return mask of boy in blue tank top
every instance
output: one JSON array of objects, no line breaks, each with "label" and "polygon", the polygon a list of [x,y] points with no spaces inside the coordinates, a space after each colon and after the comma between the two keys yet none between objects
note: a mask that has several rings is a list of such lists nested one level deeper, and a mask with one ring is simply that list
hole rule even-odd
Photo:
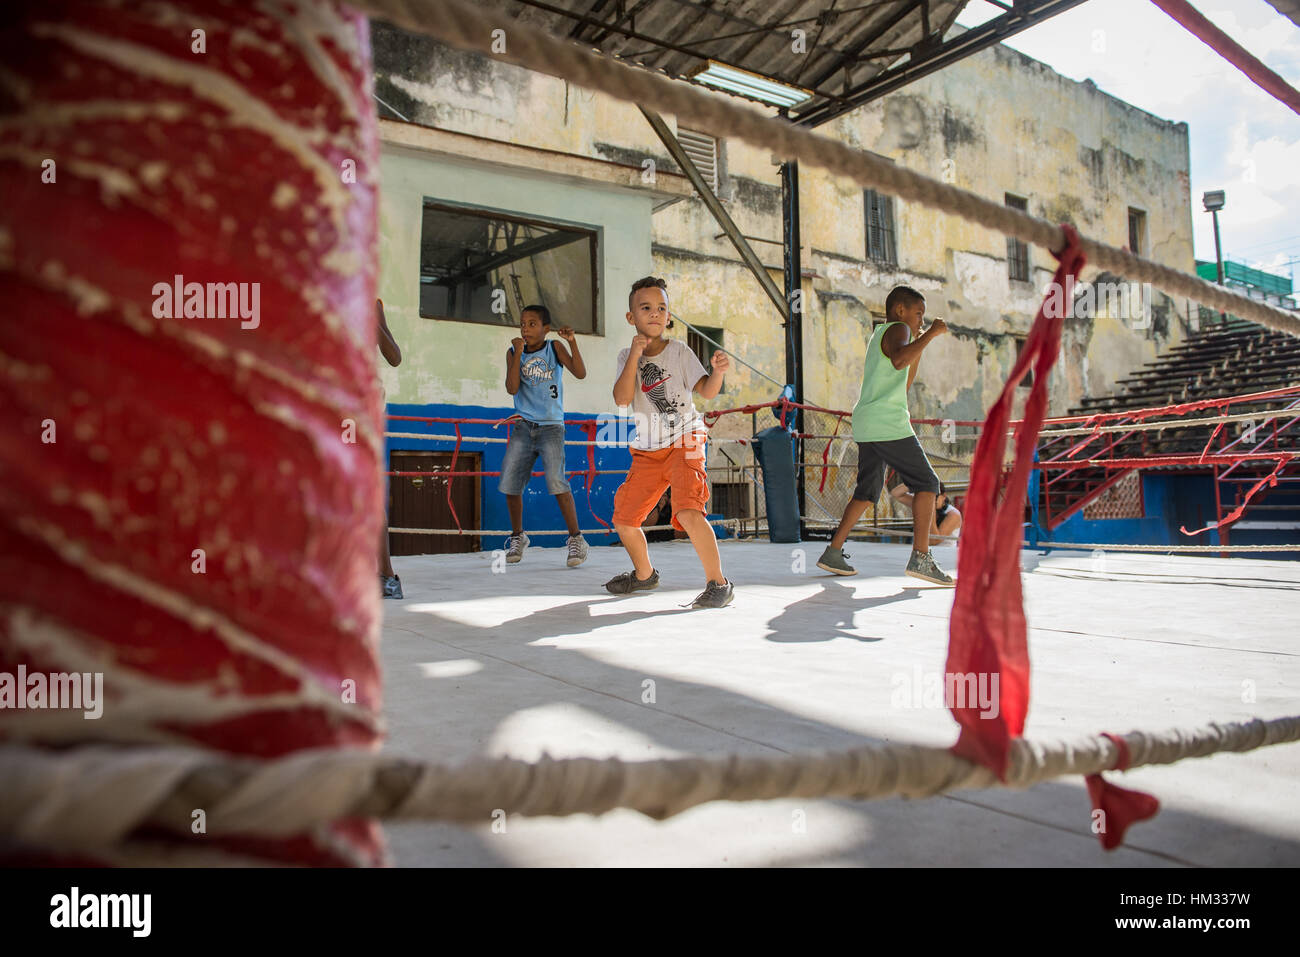
[{"label": "boy in blue tank top", "polygon": [[567,369],[578,379],[585,379],[586,371],[573,330],[565,326],[557,331],[570,347],[546,338],[551,329],[551,315],[544,305],[529,305],[520,315],[520,337],[514,338],[506,357],[506,391],[514,397],[514,407],[520,419],[513,424],[502,465],[499,489],[506,496],[512,531],[506,543],[507,563],[518,563],[530,540],[523,531],[522,494],[538,455],[542,457],[548,491],[556,498],[568,528],[567,565],[575,568],[587,559],[588,546],[580,533],[573,496],[565,472],[563,370]]}]

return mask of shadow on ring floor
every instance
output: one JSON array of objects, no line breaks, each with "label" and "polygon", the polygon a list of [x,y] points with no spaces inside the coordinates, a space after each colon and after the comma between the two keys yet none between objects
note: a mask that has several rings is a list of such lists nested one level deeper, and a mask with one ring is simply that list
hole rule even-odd
[{"label": "shadow on ring floor", "polygon": [[[863,547],[862,575],[852,579],[790,573],[790,547],[755,543],[727,545],[723,563],[738,586],[736,605],[718,611],[677,608],[694,596],[699,570],[693,552],[674,545],[651,547],[666,584],[655,592],[614,599],[566,569],[518,566],[502,577],[467,555],[397,559],[409,599],[385,604],[384,656],[390,752],[446,762],[484,755],[618,756],[632,761],[679,755],[776,754],[903,740],[946,747],[956,735],[948,712],[904,699],[917,674],[943,669],[951,590],[912,586],[901,574],[902,546]],[[1127,773],[1123,785],[1149,789],[1166,805],[1157,819],[1135,826],[1124,849],[1106,854],[1089,831],[1090,809],[1081,778],[1048,782],[1028,791],[965,792],[926,800],[714,802],[660,823],[630,811],[525,820],[504,810],[507,830],[407,822],[387,827],[398,865],[1013,865],[1069,866],[1294,865],[1300,862],[1300,817],[1285,790],[1300,771],[1300,748],[1281,746],[1247,755],[1224,755]],[[1134,629],[1107,634],[1111,622],[1091,604],[1114,589],[1158,589],[1181,619],[1198,621],[1198,602],[1217,603],[1224,614],[1249,614],[1252,601],[1245,590],[1087,582],[1031,573],[1025,576],[1027,606],[1049,606],[1031,617],[1035,675],[1028,736],[1054,738],[1133,728],[1155,729],[1286,713],[1300,670],[1293,640],[1276,635],[1201,636],[1217,643],[1175,646]],[[1243,706],[1236,685],[1214,686],[1213,674],[1257,674],[1259,701]],[[1270,621],[1299,610],[1289,601]]]}]

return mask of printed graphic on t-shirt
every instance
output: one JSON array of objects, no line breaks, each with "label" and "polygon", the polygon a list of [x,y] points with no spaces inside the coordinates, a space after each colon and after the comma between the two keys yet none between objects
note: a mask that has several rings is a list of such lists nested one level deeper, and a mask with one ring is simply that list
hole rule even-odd
[{"label": "printed graphic on t-shirt", "polygon": [[639,370],[641,390],[656,411],[661,416],[660,423],[664,432],[672,433],[681,422],[682,416],[679,406],[669,399],[666,386],[672,376],[651,361],[645,359]]},{"label": "printed graphic on t-shirt", "polygon": [[[651,358],[642,355],[637,365],[637,381],[631,405],[636,431],[630,446],[635,449],[658,449],[670,445],[684,434],[708,431],[703,416],[694,406],[693,388],[707,374],[694,352],[678,339],[667,343],[663,351]],[[619,374],[624,370],[630,350],[624,348],[616,359]]]},{"label": "printed graphic on t-shirt", "polygon": [[554,377],[553,372],[543,355],[539,353],[533,356],[525,356],[520,369],[521,381],[538,382],[550,382]]}]

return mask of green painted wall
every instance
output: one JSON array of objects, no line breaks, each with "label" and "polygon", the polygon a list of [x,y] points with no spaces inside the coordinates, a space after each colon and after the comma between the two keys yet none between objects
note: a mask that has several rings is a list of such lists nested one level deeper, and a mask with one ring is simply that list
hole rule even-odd
[{"label": "green painted wall", "polygon": [[406,403],[455,403],[507,406],[511,401],[504,388],[504,355],[515,332],[509,329],[466,322],[421,318],[418,309],[420,240],[423,203],[426,197],[598,228],[598,310],[605,335],[579,335],[578,342],[589,370],[586,381],[566,380],[566,405],[570,411],[613,411],[611,392],[617,352],[628,344],[633,333],[626,323],[626,292],[632,282],[651,271],[651,195],[573,182],[513,169],[498,168],[387,144],[381,153],[380,292],[389,326],[403,351],[403,364],[396,369],[381,367],[388,401]]}]

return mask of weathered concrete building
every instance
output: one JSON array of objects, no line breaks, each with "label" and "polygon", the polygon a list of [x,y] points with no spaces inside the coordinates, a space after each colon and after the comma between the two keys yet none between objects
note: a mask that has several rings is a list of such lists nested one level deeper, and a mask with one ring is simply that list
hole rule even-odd
[{"label": "weathered concrete building", "polygon": [[[667,278],[674,311],[773,380],[784,381],[785,344],[781,318],[636,107],[484,56],[463,54],[375,23],[373,42],[383,141],[381,287],[390,325],[409,356],[400,369],[383,371],[390,404],[507,407],[503,360],[521,305],[540,297],[577,330],[590,373],[585,382],[568,384],[567,408],[589,414],[611,411],[615,356],[633,334],[624,319],[629,282],[649,272]],[[998,45],[824,125],[822,132],[978,194],[1012,204],[1190,273],[1193,264],[1187,125],[1159,119],[1006,47]],[[980,419],[1006,378],[1056,264],[1050,254],[936,211],[895,201],[805,166],[800,185],[804,318],[804,380],[806,400],[833,408],[850,408],[858,394],[866,341],[893,285],[910,284],[927,295],[929,315],[945,317],[952,332],[927,351],[911,395],[917,417]],[[1137,311],[1108,307],[1067,321],[1062,358],[1050,384],[1053,413],[1101,391],[1185,335],[1190,308],[1155,291]],[[780,284],[781,192],[778,168],[767,152],[683,130],[666,118],[712,179],[730,214]],[[779,391],[773,382],[738,365],[714,407],[770,401]],[[508,233],[527,257],[492,256]],[[717,434],[748,430],[750,423],[724,419]]]}]

